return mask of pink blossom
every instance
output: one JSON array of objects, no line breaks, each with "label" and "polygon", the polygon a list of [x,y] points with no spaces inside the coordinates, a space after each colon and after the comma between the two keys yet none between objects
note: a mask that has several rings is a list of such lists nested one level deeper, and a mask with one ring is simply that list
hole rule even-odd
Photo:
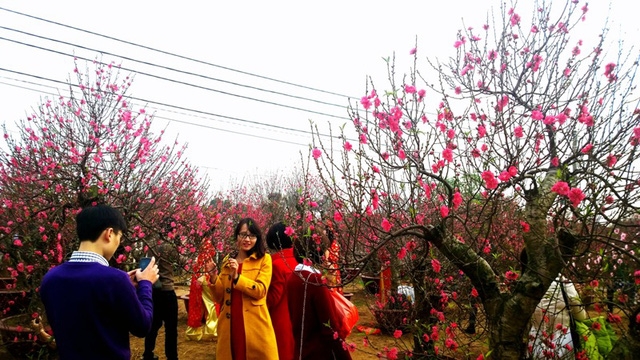
[{"label": "pink blossom", "polygon": [[372,171],[375,173],[380,173],[380,168],[375,165],[372,166]]},{"label": "pink blossom", "polygon": [[617,163],[617,158],[615,155],[611,154],[610,153],[607,157],[607,166],[611,168],[612,167]]},{"label": "pink blossom", "polygon": [[518,25],[521,19],[519,15],[515,13],[514,12],[511,16],[510,20],[511,26],[515,26]]},{"label": "pink blossom", "polygon": [[558,157],[553,157],[551,160],[551,165],[555,167],[558,167],[560,163],[560,161]]},{"label": "pink blossom", "polygon": [[503,111],[504,108],[508,105],[509,101],[509,97],[506,95],[504,95],[498,102],[495,108],[497,112],[498,111]]},{"label": "pink blossom", "polygon": [[398,251],[397,257],[401,260],[405,258],[407,254],[407,251],[405,247],[402,247],[399,252]]},{"label": "pink blossom", "polygon": [[478,125],[478,135],[480,139],[486,135],[486,129],[484,125]]},{"label": "pink blossom", "polygon": [[568,194],[567,196],[571,202],[574,207],[577,207],[580,203],[586,197],[583,193],[581,189],[577,188],[572,188]]},{"label": "pink blossom", "polygon": [[345,141],[345,142],[343,146],[344,150],[347,151],[347,152],[352,150],[352,145],[349,141]]},{"label": "pink blossom", "polygon": [[385,232],[389,232],[392,226],[392,225],[385,217],[382,221],[381,226]]},{"label": "pink blossom", "polygon": [[448,162],[450,163],[453,162],[453,152],[451,149],[447,148],[442,152],[442,154],[443,158]]},{"label": "pink blossom", "polygon": [[362,144],[367,144],[367,139],[365,134],[364,133],[359,135],[359,142]]},{"label": "pink blossom", "polygon": [[412,55],[416,54],[417,50],[417,48],[412,48],[410,51],[410,55]]},{"label": "pink blossom", "polygon": [[584,146],[581,150],[581,151],[583,154],[587,154],[592,150],[593,146],[592,144],[588,144]]},{"label": "pink blossom", "polygon": [[530,226],[527,222],[523,221],[520,221],[521,229],[522,227],[523,232],[528,233],[530,230]]},{"label": "pink blossom", "polygon": [[405,85],[404,88],[405,93],[410,94],[416,93],[416,89],[415,86],[409,85]]},{"label": "pink blossom", "polygon": [[440,208],[440,213],[443,218],[446,218],[449,214],[449,209],[446,205],[442,205]]},{"label": "pink blossom", "polygon": [[518,138],[522,138],[524,134],[523,135],[523,130],[521,126],[516,126],[514,129],[514,135]]},{"label": "pink blossom", "polygon": [[593,126],[594,124],[594,120],[589,111],[587,107],[588,106],[581,106],[581,111],[578,118],[578,122],[582,123],[589,127]]},{"label": "pink blossom", "polygon": [[508,171],[503,171],[498,175],[498,179],[502,181],[503,182],[509,181],[510,180],[512,176],[511,175]]},{"label": "pink blossom", "polygon": [[366,96],[365,96],[361,98],[361,103],[366,111],[368,109],[371,107],[371,103],[370,99]]},{"label": "pink blossom", "polygon": [[604,75],[608,78],[608,80],[610,83],[618,79],[617,78],[617,77],[613,72],[616,66],[616,64],[614,63],[607,63],[609,64],[605,65],[605,71]]},{"label": "pink blossom", "polygon": [[453,199],[453,203],[454,209],[458,209],[461,204],[462,204],[463,200],[462,195],[461,196],[460,192],[456,191],[454,194]]},{"label": "pink blossom", "polygon": [[400,149],[398,152],[398,157],[401,159],[399,160],[404,160],[406,159],[406,155],[403,149]]},{"label": "pink blossom", "polygon": [[322,154],[321,150],[317,148],[314,148],[312,152],[313,158],[316,159],[320,158]]},{"label": "pink blossom", "polygon": [[294,233],[294,229],[292,227],[288,226],[285,229],[284,233],[288,236],[292,237]]},{"label": "pink blossom", "polygon": [[22,247],[23,245],[20,239],[18,238],[19,239],[14,239],[13,244],[13,245],[18,247]]},{"label": "pink blossom", "polygon": [[334,221],[338,222],[342,222],[343,220],[343,218],[340,212],[339,211],[335,211],[333,217]]},{"label": "pink blossom", "polygon": [[441,270],[441,263],[436,259],[432,259],[431,262],[432,267],[434,271],[434,272],[439,273]]},{"label": "pink blossom", "polygon": [[481,178],[485,181],[485,185],[487,189],[496,189],[498,185],[498,181],[496,179],[494,174],[490,170],[486,170],[481,173]]},{"label": "pink blossom", "polygon": [[544,117],[543,123],[546,125],[554,125],[552,124],[556,121],[556,117],[552,115],[548,115]]},{"label": "pink blossom", "polygon": [[565,77],[569,77],[571,72],[571,70],[568,66],[563,72],[563,74]]},{"label": "pink blossom", "polygon": [[541,120],[543,119],[543,115],[541,111],[537,110],[533,110],[531,114],[531,118],[534,120]]},{"label": "pink blossom", "polygon": [[395,330],[393,336],[395,337],[393,338],[399,339],[402,335],[403,334],[401,330]]},{"label": "pink blossom", "polygon": [[551,191],[556,193],[560,195],[567,196],[569,193],[570,189],[568,183],[562,181],[558,181],[552,186]]}]

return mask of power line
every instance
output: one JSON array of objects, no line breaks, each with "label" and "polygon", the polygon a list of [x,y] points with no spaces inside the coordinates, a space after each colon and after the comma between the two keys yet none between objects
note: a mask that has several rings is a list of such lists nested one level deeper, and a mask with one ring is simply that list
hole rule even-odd
[{"label": "power line", "polygon": [[[250,134],[232,131],[230,130],[217,128],[210,126],[192,123],[171,118],[154,115],[154,118],[158,118],[167,120],[173,122],[177,122],[195,126],[203,127],[209,129],[238,134],[240,135],[253,137],[268,140],[305,147],[309,147],[309,144],[304,144],[287,141],[273,138]],[[24,89],[53,96],[58,96],[59,94],[52,93],[14,84],[7,83],[0,80],[0,83],[9,86]],[[204,170],[204,172],[208,172],[212,170],[223,170],[221,169],[205,165],[201,165],[193,164],[197,167]],[[51,88],[58,89],[51,86],[31,82],[22,80],[3,77],[3,78],[27,83],[39,86],[49,87]]]},{"label": "power line", "polygon": [[266,89],[258,87],[216,78],[188,71],[182,70],[167,66],[145,61],[106,51],[88,47],[73,43],[68,42],[39,35],[16,29],[0,26],[0,29],[6,30],[58,43],[71,46],[82,49],[112,56],[146,65],[184,74],[233,85],[246,88],[284,96],[300,100],[308,101],[335,107],[344,108],[344,105],[337,104],[290,94]]},{"label": "power line", "polygon": [[[316,111],[278,103],[246,96],[223,91],[210,88],[178,80],[168,78],[124,67],[120,67],[121,69],[143,75],[179,84],[197,88],[222,94],[273,105],[292,109],[316,114],[340,119],[349,120],[349,118],[345,117]],[[0,37],[0,40],[3,40],[46,51],[70,57],[81,59],[87,61],[94,61],[91,59],[87,58],[59,51],[11,39]],[[97,61],[98,63],[106,65],[105,63]]]},{"label": "power line", "polygon": [[[148,100],[135,97],[128,97],[131,99],[143,103],[149,103],[171,108],[179,109],[185,111],[193,112],[205,115],[220,117],[257,125],[310,135],[314,135],[312,132],[269,124],[248,120],[222,115],[220,115],[204,111]],[[254,135],[223,129],[212,127],[207,125],[197,124],[175,119],[161,116],[154,116],[159,118],[171,121],[188,124],[201,127],[243,135],[251,136],[295,145],[308,146],[308,144],[295,143],[293,142]],[[79,86],[57,80],[7,69],[0,68],[0,71],[3,71],[30,77],[61,84],[77,87]],[[5,83],[4,84],[34,91],[39,91],[39,90],[32,89]],[[52,94],[54,93],[40,91],[41,92],[54,96],[58,96],[60,94]],[[41,86],[47,86],[45,85],[24,81],[28,83]],[[319,134],[321,136],[331,138],[331,135]],[[210,120],[219,121],[220,120],[203,117],[202,118]]]},{"label": "power line", "polygon": [[329,91],[319,89],[272,78],[265,76],[252,73],[223,66],[181,55],[143,45],[120,39],[110,36],[87,30],[35,16],[9,9],[0,7],[1,10],[49,23],[75,30],[101,37],[118,42],[138,47],[163,54],[168,55],[206,65],[219,68],[226,70],[267,80],[310,90],[347,98],[357,98]]}]

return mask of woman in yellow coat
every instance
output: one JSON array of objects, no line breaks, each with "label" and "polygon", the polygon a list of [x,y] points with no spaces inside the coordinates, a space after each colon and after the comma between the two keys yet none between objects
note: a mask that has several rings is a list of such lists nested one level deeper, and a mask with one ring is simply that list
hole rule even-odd
[{"label": "woman in yellow coat", "polygon": [[272,274],[272,263],[270,255],[266,253],[266,245],[259,227],[252,218],[243,218],[237,225],[234,232],[234,236],[237,241],[237,252],[225,257],[219,271],[213,261],[207,262],[207,270],[211,277],[211,284],[215,302],[221,304],[218,326],[218,340],[216,354],[216,360],[278,360],[278,354],[276,340],[269,313],[266,304],[267,293]]}]

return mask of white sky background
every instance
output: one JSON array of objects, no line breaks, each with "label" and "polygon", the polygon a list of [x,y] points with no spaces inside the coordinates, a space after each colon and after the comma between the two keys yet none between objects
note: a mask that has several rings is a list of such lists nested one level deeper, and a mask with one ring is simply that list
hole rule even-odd
[{"label": "white sky background", "polygon": [[[491,8],[499,12],[500,0],[429,1],[425,0],[401,1],[190,1],[173,2],[118,0],[103,2],[71,1],[0,1],[1,7],[224,67],[353,97],[356,103],[364,93],[366,76],[371,75],[379,88],[386,86],[386,66],[382,58],[396,53],[398,73],[408,72],[411,59],[409,54],[418,36],[418,52],[420,59],[453,56],[457,30],[465,26],[482,27]],[[259,102],[219,93],[224,92],[346,118],[347,98],[299,88],[181,59],[0,10],[0,27],[18,30],[209,77],[339,105],[324,105],[160,69],[106,55],[102,57],[103,62],[114,60],[126,68],[210,88],[217,91],[199,89],[138,74],[128,94],[134,97],[185,108],[309,132],[309,118],[319,124],[322,132],[328,133],[327,122],[331,123],[335,134],[347,120]],[[286,175],[299,166],[300,150],[306,158],[311,135],[149,104],[149,108],[159,108],[155,122],[157,129],[168,127],[164,139],[168,144],[177,136],[179,142],[189,144],[187,159],[209,177],[212,191],[223,190],[237,183],[249,184],[276,173]],[[96,58],[97,52],[37,38],[0,28],[0,68],[65,82],[74,66],[72,58],[5,40],[9,39],[91,59]],[[38,104],[43,91],[58,93],[54,89],[37,84],[65,89],[64,85],[0,70],[0,122],[10,126]],[[640,44],[634,1],[597,1],[589,2],[588,23],[597,33],[610,11],[610,40],[622,38],[629,44]],[[526,20],[527,13],[518,12]]]}]

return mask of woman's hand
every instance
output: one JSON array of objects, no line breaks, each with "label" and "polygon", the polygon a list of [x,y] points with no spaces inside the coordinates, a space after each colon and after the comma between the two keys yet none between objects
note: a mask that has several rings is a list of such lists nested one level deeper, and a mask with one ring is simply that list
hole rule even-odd
[{"label": "woman's hand", "polygon": [[239,266],[237,260],[233,258],[229,258],[227,266],[231,269],[232,280],[237,280],[238,276],[238,268]]},{"label": "woman's hand", "polygon": [[215,271],[217,268],[217,264],[212,260],[214,259],[210,259],[206,262],[205,267],[207,273],[211,273]]}]

